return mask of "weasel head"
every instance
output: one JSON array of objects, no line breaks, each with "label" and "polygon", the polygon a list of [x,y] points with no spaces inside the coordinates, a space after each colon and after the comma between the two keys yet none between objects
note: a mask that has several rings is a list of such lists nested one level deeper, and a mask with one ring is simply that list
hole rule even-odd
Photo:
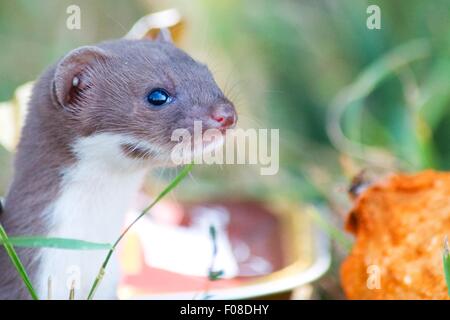
[{"label": "weasel head", "polygon": [[[234,106],[225,96],[216,83],[208,68],[168,42],[147,40],[116,40],[93,46],[86,46],[74,50],[67,55],[57,64],[52,85],[52,95],[57,111],[63,113],[66,120],[80,137],[89,137],[101,134],[107,134],[122,137],[124,139],[110,139],[111,143],[120,143],[120,151],[123,156],[155,165],[172,165],[171,155],[173,148],[181,141],[173,141],[173,133],[177,130],[183,130],[191,134],[192,155],[196,153],[194,140],[199,138],[195,134],[195,123],[201,124],[201,134],[210,129],[217,129],[221,138],[227,129],[235,125],[237,118]],[[217,140],[206,144],[217,145]]]}]

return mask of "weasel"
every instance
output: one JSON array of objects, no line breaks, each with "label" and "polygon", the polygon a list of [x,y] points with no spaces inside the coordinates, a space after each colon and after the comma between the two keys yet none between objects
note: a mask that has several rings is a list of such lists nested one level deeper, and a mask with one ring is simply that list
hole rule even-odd
[{"label": "weasel", "polygon": [[[236,123],[237,117],[234,107],[219,88],[207,67],[167,41],[161,40],[131,40],[119,39],[73,50],[44,72],[35,85],[29,103],[29,109],[16,154],[13,180],[5,199],[0,221],[10,236],[37,236],[60,237],[112,243],[120,233],[125,212],[139,188],[149,168],[171,165],[170,154],[175,142],[171,141],[172,131],[182,128],[193,132],[194,121],[201,121],[204,129],[217,128],[222,132]],[[48,283],[50,278],[52,299],[68,299],[71,284],[74,279],[76,298],[85,299],[102,263],[106,253],[102,251],[78,251],[55,249],[40,249],[18,248],[18,253],[40,298],[45,299],[48,295]],[[0,252],[0,299],[27,299],[32,298],[17,274],[2,246]],[[96,298],[105,299],[115,298],[118,275],[118,265],[116,260],[110,266],[96,293]]]}]

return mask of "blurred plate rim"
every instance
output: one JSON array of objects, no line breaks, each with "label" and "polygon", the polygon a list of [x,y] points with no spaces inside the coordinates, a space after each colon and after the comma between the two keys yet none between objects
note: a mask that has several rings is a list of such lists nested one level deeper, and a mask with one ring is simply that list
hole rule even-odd
[{"label": "blurred plate rim", "polygon": [[[216,300],[225,299],[223,300],[246,299],[253,298],[287,292],[312,282],[321,277],[329,268],[331,264],[330,244],[330,240],[323,232],[314,227],[314,229],[312,237],[314,241],[314,260],[308,267],[303,270],[289,273],[285,269],[279,270],[280,275],[270,280],[257,282],[231,288],[219,289],[213,289],[208,291],[208,299]],[[174,293],[152,294],[135,295],[125,294],[120,294],[126,290],[133,290],[132,288],[122,287],[119,292],[119,298],[126,300],[188,300],[201,299],[204,294],[204,291],[186,291]],[[293,268],[292,264],[286,268]]]}]

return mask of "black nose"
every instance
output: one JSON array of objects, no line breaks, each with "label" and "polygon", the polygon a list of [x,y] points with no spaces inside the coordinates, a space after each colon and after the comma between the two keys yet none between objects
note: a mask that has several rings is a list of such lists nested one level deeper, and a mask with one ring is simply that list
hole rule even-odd
[{"label": "black nose", "polygon": [[237,120],[237,116],[233,105],[228,103],[224,104],[217,105],[212,108],[211,115],[211,119],[215,121],[219,128],[223,129],[227,129],[232,127],[235,125]]}]

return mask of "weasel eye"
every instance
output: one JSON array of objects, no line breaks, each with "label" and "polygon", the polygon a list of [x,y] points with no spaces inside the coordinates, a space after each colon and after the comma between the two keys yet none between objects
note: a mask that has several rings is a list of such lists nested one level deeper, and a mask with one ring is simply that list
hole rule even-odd
[{"label": "weasel eye", "polygon": [[172,98],[166,90],[160,88],[152,90],[149,94],[148,93],[147,99],[150,104],[154,106],[161,106],[165,104],[172,102]]}]

